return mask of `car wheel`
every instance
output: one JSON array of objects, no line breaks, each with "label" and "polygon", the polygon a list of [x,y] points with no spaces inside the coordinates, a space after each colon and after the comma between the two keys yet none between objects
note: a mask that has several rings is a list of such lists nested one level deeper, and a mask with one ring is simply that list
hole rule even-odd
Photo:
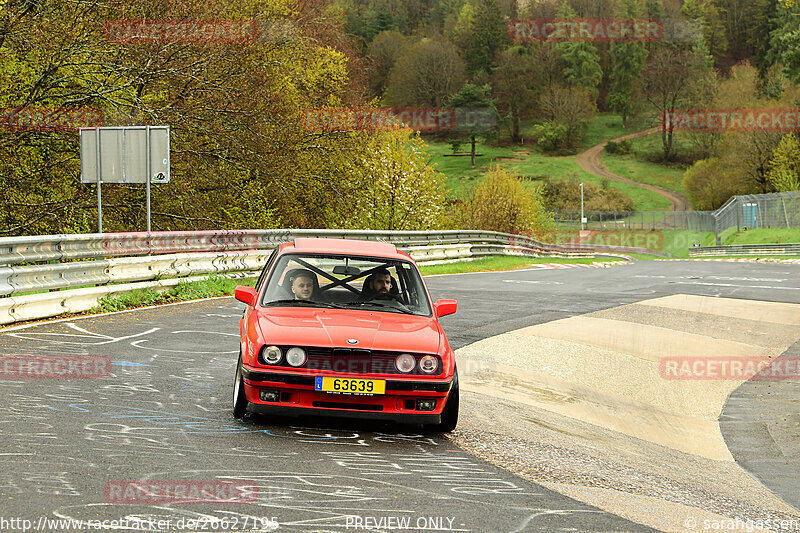
[{"label": "car wheel", "polygon": [[447,432],[453,431],[456,427],[458,419],[459,407],[459,387],[457,369],[454,374],[453,386],[449,395],[441,416],[441,420],[439,424],[435,426],[436,431]]},{"label": "car wheel", "polygon": [[248,404],[245,393],[241,368],[242,364],[242,359],[240,354],[237,365],[236,374],[233,391],[233,402],[232,400],[233,414],[234,418],[239,419],[243,418],[247,410]]}]

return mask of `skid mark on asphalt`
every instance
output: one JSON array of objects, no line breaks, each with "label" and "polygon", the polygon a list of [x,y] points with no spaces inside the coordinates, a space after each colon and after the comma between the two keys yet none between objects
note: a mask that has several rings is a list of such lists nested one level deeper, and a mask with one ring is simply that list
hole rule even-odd
[{"label": "skid mark on asphalt", "polygon": [[[123,517],[179,519],[197,517],[250,519],[276,516],[284,531],[348,531],[348,520],[371,518],[379,520],[397,516],[413,519],[411,529],[430,530],[431,523],[450,525],[453,531],[554,531],[565,528],[587,531],[639,531],[645,528],[529,483],[463,452],[446,440],[383,424],[352,427],[345,423],[274,425],[259,417],[236,422],[230,415],[229,403],[235,358],[227,348],[236,345],[237,317],[222,325],[223,317],[202,314],[233,314],[236,304],[219,308],[204,303],[144,312],[81,322],[80,328],[62,322],[0,335],[3,353],[90,353],[113,349],[112,373],[108,378],[90,383],[86,380],[41,382],[0,380],[0,438],[2,442],[0,493],[6,512],[19,516],[51,516],[81,519],[118,520]],[[170,479],[232,479],[257,480],[265,492],[257,503],[244,505],[116,504],[105,501],[102,489],[109,480]],[[371,454],[359,458],[350,452]]]}]

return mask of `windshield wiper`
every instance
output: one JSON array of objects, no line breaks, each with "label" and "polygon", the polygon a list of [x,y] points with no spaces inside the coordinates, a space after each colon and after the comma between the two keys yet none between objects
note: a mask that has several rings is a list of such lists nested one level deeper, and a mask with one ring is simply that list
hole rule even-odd
[{"label": "windshield wiper", "polygon": [[338,305],[325,302],[310,300],[280,299],[282,300],[273,300],[266,303],[265,306],[269,306],[275,304],[282,305],[286,304],[299,305],[304,305],[316,307],[320,307],[341,309],[345,309],[345,307]]}]

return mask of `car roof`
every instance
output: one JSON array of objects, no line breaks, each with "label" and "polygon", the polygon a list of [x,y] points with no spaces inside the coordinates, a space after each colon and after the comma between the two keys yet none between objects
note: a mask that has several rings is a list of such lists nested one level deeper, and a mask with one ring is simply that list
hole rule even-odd
[{"label": "car roof", "polygon": [[297,238],[291,243],[286,243],[281,248],[281,253],[290,253],[295,252],[352,255],[410,260],[411,258],[406,253],[397,250],[394,244],[384,242],[347,239],[327,238]]}]

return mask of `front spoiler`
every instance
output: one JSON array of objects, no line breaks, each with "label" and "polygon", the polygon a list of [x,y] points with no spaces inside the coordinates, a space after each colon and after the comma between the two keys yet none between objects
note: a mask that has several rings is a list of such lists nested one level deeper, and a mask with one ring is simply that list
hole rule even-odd
[{"label": "front spoiler", "polygon": [[295,407],[267,404],[257,404],[250,402],[247,410],[254,413],[292,417],[311,416],[335,417],[357,419],[391,421],[403,424],[439,424],[441,420],[441,414],[422,414],[386,413],[366,411],[357,411],[334,409]]}]

